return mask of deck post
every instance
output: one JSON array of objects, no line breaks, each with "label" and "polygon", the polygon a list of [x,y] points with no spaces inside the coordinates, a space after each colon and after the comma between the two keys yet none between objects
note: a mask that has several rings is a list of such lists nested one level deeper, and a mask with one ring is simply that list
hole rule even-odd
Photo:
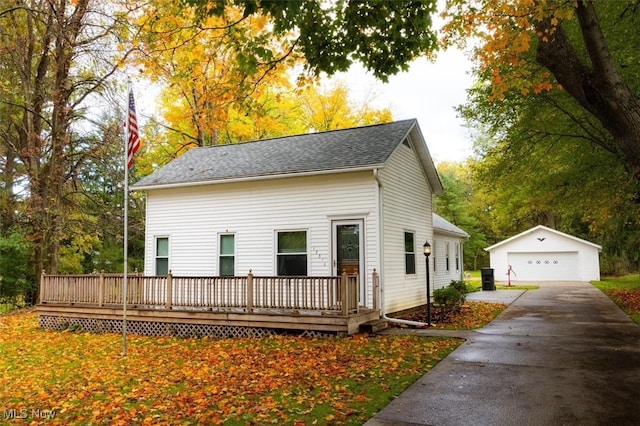
[{"label": "deck post", "polygon": [[379,275],[376,269],[374,267],[373,272],[372,282],[373,292],[373,308],[377,310],[378,308],[379,310],[379,304],[378,306],[379,300],[378,298],[379,294]]},{"label": "deck post", "polygon": [[246,304],[247,302],[247,313],[252,313],[253,311],[253,274],[251,268],[247,276],[247,287],[246,291],[247,299]]},{"label": "deck post", "polygon": [[166,309],[171,309],[172,305],[172,273],[173,272],[169,271],[167,276],[166,277]]},{"label": "deck post", "polygon": [[98,294],[98,307],[102,307],[104,303],[103,296],[104,298],[104,274],[104,270],[102,270],[99,277]]},{"label": "deck post", "polygon": [[46,302],[46,297],[45,299],[46,294],[45,285],[44,285],[46,274],[44,268],[41,273],[40,282],[40,293],[39,297],[41,302]]},{"label": "deck post", "polygon": [[[358,313],[360,312],[360,303],[359,303],[361,295],[360,294],[360,281],[359,272],[356,276],[353,299],[353,306],[355,306],[355,312]],[[365,302],[364,302],[366,305],[366,293],[362,297]]]},{"label": "deck post", "polygon": [[348,280],[346,271],[343,271],[341,278],[340,296],[342,305],[342,313],[344,316],[348,316],[349,308],[349,302],[347,297],[348,293]]}]

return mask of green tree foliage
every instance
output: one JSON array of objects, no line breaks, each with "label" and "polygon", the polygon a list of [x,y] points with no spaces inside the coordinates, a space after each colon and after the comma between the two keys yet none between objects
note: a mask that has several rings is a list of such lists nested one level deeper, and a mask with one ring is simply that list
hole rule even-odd
[{"label": "green tree foliage", "polygon": [[488,246],[486,238],[487,230],[487,221],[480,220],[484,214],[477,206],[475,182],[473,178],[473,163],[470,159],[466,164],[452,163],[442,163],[438,165],[438,170],[445,192],[435,198],[435,211],[441,216],[470,234],[469,240],[464,243],[464,268],[475,270],[484,265],[488,265],[487,253],[483,250]]},{"label": "green tree foliage", "polygon": [[[491,219],[487,231],[489,243],[494,243],[538,224],[543,224],[603,245],[602,272],[613,273],[634,270],[640,266],[639,182],[634,151],[640,147],[640,141],[629,128],[637,103],[637,95],[630,101],[627,94],[640,92],[640,58],[635,53],[640,34],[637,30],[638,9],[628,2],[536,2],[537,10],[527,9],[525,2],[505,3],[485,1],[481,12],[466,10],[483,22],[492,21],[496,31],[485,36],[478,51],[477,84],[470,92],[469,102],[459,110],[477,132],[476,148],[480,159],[474,170],[477,192],[478,209]],[[512,16],[511,27],[507,27],[507,16]],[[488,13],[499,9],[502,14]],[[530,31],[527,39],[522,31]],[[612,90],[617,84],[621,91]]]},{"label": "green tree foliage", "polygon": [[511,96],[498,105],[488,101],[489,93],[486,86],[479,85],[471,91],[472,101],[460,111],[471,121],[476,129],[482,129],[475,144],[481,159],[474,168],[477,210],[490,219],[486,231],[491,245],[539,223],[604,245],[602,272],[623,272],[638,267],[639,208],[635,198],[637,186],[617,156],[596,142],[600,138],[609,138],[598,122],[583,111],[563,92],[549,92],[524,96]]},{"label": "green tree foliage", "polygon": [[511,2],[485,0],[475,3],[458,0],[451,0],[448,9],[449,23],[446,27],[450,37],[467,39],[470,35],[477,36],[478,46],[475,50],[479,73],[490,86],[489,100],[509,102],[511,98],[560,91],[568,95],[577,121],[587,117],[593,128],[585,128],[583,133],[589,133],[584,140],[584,146],[595,142],[616,156],[636,183],[640,185],[640,107],[637,70],[640,60],[634,49],[640,39],[638,28],[639,11],[636,2],[596,2],[584,0],[568,2],[518,0]]},{"label": "green tree foliage", "polygon": [[20,302],[22,297],[32,291],[35,284],[35,278],[30,263],[32,246],[26,239],[26,235],[18,231],[11,231],[5,236],[0,235],[0,302],[14,304]]},{"label": "green tree foliage", "polygon": [[[401,0],[391,1],[383,0],[361,1],[354,0],[320,1],[238,0],[183,0],[185,4],[196,6],[200,17],[214,16],[224,16],[230,7],[237,7],[243,10],[243,19],[258,14],[268,16],[273,24],[273,36],[291,40],[295,50],[300,52],[304,57],[307,69],[315,75],[325,72],[330,75],[340,71],[346,71],[354,61],[360,62],[377,77],[384,81],[389,76],[407,69],[411,60],[436,50],[436,37],[432,27],[431,15],[435,12],[436,2],[432,0]],[[269,46],[246,47],[247,64],[254,64],[272,60],[277,57]]]}]

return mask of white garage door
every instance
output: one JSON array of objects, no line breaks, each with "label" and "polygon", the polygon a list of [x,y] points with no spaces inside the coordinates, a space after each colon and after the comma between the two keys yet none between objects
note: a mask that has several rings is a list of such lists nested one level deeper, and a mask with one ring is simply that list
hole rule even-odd
[{"label": "white garage door", "polygon": [[537,253],[510,253],[508,255],[508,261],[517,277],[512,276],[512,280],[523,281],[578,281],[580,278],[578,256],[578,252],[559,252]]}]

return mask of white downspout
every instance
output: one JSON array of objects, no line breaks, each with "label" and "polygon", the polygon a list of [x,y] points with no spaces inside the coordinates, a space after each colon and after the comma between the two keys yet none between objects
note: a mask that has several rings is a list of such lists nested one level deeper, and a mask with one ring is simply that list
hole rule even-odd
[{"label": "white downspout", "polygon": [[378,263],[380,272],[379,273],[379,296],[381,312],[381,317],[385,320],[392,323],[396,323],[418,327],[428,327],[428,323],[400,319],[388,317],[385,312],[384,281],[383,276],[382,259],[384,259],[384,255],[383,232],[384,228],[383,220],[384,216],[383,211],[383,186],[378,174],[378,169],[374,169],[374,177],[378,184],[378,208],[379,216],[378,245],[379,261]]}]

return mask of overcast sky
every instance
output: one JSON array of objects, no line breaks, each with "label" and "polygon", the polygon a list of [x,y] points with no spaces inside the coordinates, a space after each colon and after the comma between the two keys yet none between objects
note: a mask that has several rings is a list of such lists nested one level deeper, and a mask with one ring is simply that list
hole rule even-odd
[{"label": "overcast sky", "polygon": [[389,83],[382,83],[359,67],[354,67],[347,73],[339,74],[336,78],[347,83],[352,95],[352,100],[357,103],[365,101],[368,96],[373,98],[372,104],[377,107],[389,107],[392,111],[395,120],[413,118],[417,119],[432,156],[436,163],[447,161],[461,161],[472,155],[472,141],[462,119],[458,118],[454,108],[466,101],[466,90],[472,85],[472,79],[470,74],[471,64],[461,51],[451,50],[440,54],[436,62],[431,62],[425,59],[419,59],[412,64],[409,71],[389,78]]}]

